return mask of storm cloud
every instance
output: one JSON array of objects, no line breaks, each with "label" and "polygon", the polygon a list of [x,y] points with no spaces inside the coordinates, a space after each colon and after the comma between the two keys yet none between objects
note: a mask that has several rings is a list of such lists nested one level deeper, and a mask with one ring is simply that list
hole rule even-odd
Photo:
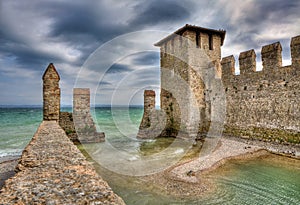
[{"label": "storm cloud", "polygon": [[[217,29],[226,29],[226,36],[222,51],[223,57],[233,54],[237,60],[239,53],[253,48],[257,53],[259,63],[260,52],[261,46],[275,42],[280,41],[283,48],[283,62],[288,65],[290,58],[290,38],[300,34],[300,1],[264,0],[237,0],[233,1],[221,0],[210,1],[184,0],[146,0],[140,1],[128,0],[120,1],[116,0],[86,1],[47,0],[43,1],[34,0],[30,1],[0,0],[0,90],[1,94],[0,105],[8,104],[12,105],[23,104],[42,104],[41,92],[42,88],[41,77],[48,64],[53,62],[61,76],[62,104],[72,104],[72,90],[76,83],[79,75],[83,75],[88,86],[100,86],[99,100],[96,104],[106,104],[111,102],[109,98],[115,89],[122,89],[122,96],[130,95],[135,89],[148,87],[158,90],[159,84],[159,49],[155,47],[150,51],[146,51],[141,47],[140,52],[128,56],[124,56],[111,64],[109,68],[99,66],[83,74],[83,66],[93,52],[119,36],[142,30],[153,30],[166,32],[166,35],[187,24]],[[135,40],[153,44],[150,39],[140,36]],[[133,101],[138,104],[143,104],[143,95]],[[105,78],[98,78],[99,72],[105,72]],[[103,63],[110,60],[103,58],[98,60]],[[128,49],[135,44],[129,43],[125,45]],[[117,44],[112,52],[119,52]],[[126,103],[120,97],[118,104]],[[110,58],[109,52],[105,58]]]}]

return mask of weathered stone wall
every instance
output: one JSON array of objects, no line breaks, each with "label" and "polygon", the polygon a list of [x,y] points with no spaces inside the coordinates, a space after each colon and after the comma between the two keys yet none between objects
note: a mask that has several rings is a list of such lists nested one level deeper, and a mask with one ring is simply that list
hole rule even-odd
[{"label": "weathered stone wall", "polygon": [[246,137],[252,137],[259,138],[270,141],[300,143],[300,68],[299,64],[300,54],[300,36],[292,38],[291,47],[292,65],[288,66],[282,67],[282,58],[281,54],[282,50],[281,46],[279,42],[269,45],[263,46],[261,52],[263,67],[262,71],[256,71],[256,55],[254,50],[243,52],[239,55],[240,75],[234,75],[235,66],[235,60],[233,55],[222,59],[222,81],[226,92],[227,108],[227,113],[225,134]]},{"label": "weathered stone wall", "polygon": [[103,132],[97,132],[96,127],[90,112],[90,92],[89,88],[74,88],[73,91],[73,119],[77,135],[80,142],[83,143],[101,142],[105,140],[105,136]]},{"label": "weathered stone wall", "polygon": [[77,148],[68,138],[63,130],[56,121],[43,121],[39,127],[32,140],[25,149],[19,162],[17,168],[17,172],[15,176],[7,180],[0,192],[0,204],[125,204],[121,198],[114,194],[108,184],[98,175],[93,167],[85,158]]},{"label": "weathered stone wall", "polygon": [[60,93],[59,82],[60,78],[53,64],[51,63],[50,63],[45,72],[43,76],[43,119],[46,120],[54,120],[59,121],[60,105]]}]

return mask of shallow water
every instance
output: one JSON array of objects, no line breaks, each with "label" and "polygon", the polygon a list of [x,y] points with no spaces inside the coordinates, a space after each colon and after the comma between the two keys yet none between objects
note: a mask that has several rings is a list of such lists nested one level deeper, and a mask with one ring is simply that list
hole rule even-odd
[{"label": "shallow water", "polygon": [[208,179],[216,185],[216,189],[211,193],[204,194],[197,199],[192,200],[186,199],[178,199],[158,193],[148,183],[146,188],[142,179],[116,174],[104,169],[98,165],[95,166],[98,171],[101,175],[110,185],[117,194],[122,197],[125,202],[130,205],[151,204],[155,205],[158,204],[250,204],[293,204],[297,205],[300,204],[300,161],[271,154],[266,156],[245,160],[232,160],[204,177]]}]

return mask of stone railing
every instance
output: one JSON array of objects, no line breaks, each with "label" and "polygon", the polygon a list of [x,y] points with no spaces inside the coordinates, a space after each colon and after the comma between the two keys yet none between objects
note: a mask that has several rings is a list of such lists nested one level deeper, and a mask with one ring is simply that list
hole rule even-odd
[{"label": "stone railing", "polygon": [[7,180],[4,186],[0,191],[0,204],[125,204],[122,199],[115,194],[109,186],[96,172],[92,165],[87,161],[83,155],[77,148],[68,138],[63,130],[56,121],[43,121],[39,127],[32,140],[23,152],[22,156],[16,168],[17,172],[15,176]]}]

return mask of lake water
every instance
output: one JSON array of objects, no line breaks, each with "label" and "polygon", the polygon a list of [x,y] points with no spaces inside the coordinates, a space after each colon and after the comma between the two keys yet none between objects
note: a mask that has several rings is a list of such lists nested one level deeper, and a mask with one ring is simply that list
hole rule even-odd
[{"label": "lake water", "polygon": [[[213,193],[201,196],[197,200],[177,199],[144,189],[144,183],[134,177],[117,174],[106,170],[97,165],[96,168],[104,179],[110,184],[114,191],[122,197],[126,203],[132,205],[155,204],[300,204],[300,161],[273,155],[269,155],[264,157],[248,160],[231,161],[220,168],[212,172],[208,177],[217,186]],[[93,114],[98,124],[98,129],[105,132],[108,145],[112,145],[115,149],[130,153],[132,155],[137,157],[154,155],[160,153],[172,143],[171,139],[166,140],[162,139],[145,141],[134,139],[142,116],[143,110],[142,106],[128,109],[118,108],[114,108],[112,113],[111,108],[96,108]],[[42,120],[42,109],[37,107],[27,107],[25,108],[0,108],[0,157],[6,156],[19,155],[32,137]],[[180,147],[176,147],[170,151],[180,155]],[[71,108],[62,108],[66,111],[71,111]],[[194,149],[191,153],[196,153]]]}]

